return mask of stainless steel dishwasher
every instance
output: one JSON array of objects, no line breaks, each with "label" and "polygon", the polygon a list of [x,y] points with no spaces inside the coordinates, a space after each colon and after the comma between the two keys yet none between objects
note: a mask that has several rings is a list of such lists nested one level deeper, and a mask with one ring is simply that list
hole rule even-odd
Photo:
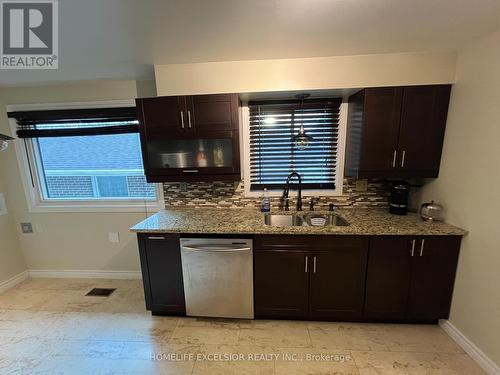
[{"label": "stainless steel dishwasher", "polygon": [[254,319],[253,298],[253,243],[251,239],[236,239],[196,238],[182,238],[181,243],[181,253],[183,277],[187,315],[192,316]]}]

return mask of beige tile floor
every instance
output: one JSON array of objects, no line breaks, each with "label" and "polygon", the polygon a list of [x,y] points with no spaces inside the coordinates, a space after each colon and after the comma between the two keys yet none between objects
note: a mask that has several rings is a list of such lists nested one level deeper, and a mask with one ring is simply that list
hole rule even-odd
[{"label": "beige tile floor", "polygon": [[[277,321],[243,321],[164,317],[152,317],[145,309],[141,282],[129,280],[51,279],[31,279],[0,295],[0,374],[189,374],[438,374],[483,374],[480,368],[437,326]],[[109,298],[83,296],[87,291],[96,286],[117,288],[116,292]]]}]

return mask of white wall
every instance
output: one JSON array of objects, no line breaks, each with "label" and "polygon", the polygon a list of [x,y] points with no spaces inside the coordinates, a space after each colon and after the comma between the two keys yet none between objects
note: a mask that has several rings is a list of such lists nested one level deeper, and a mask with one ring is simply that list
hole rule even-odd
[{"label": "white wall", "polygon": [[155,65],[155,78],[159,95],[178,95],[237,92],[239,93],[292,90],[338,89],[406,85],[454,83],[455,78],[456,54],[452,52],[445,53],[408,53],[308,58],[268,60],[254,60],[162,65]]},{"label": "white wall", "polygon": [[500,47],[500,31],[459,51],[456,83],[452,93],[439,178],[425,186],[422,193],[425,200],[433,199],[443,203],[447,210],[447,221],[469,230],[469,234],[463,239],[450,319],[453,324],[498,364],[500,364],[500,223],[499,219],[500,207],[499,189],[500,185]]},{"label": "white wall", "polygon": [[[42,233],[24,235],[19,233],[19,243],[29,269],[73,270],[71,269],[135,271],[140,269],[137,246],[135,236],[127,231],[129,227],[146,217],[146,212],[128,213],[29,213],[14,148],[10,147],[0,155],[4,188],[12,219],[17,224],[24,221],[42,225]],[[127,81],[102,81],[59,86],[21,87],[0,90],[0,132],[10,134],[5,108],[7,104],[77,102],[107,100],[133,99],[139,95],[154,95],[154,87],[143,82]],[[120,232],[121,242],[117,244],[108,242],[108,232]],[[10,224],[6,230],[9,239],[16,235],[14,227]],[[4,270],[3,259],[0,263],[0,281]],[[15,241],[11,239],[7,243],[9,247],[14,247]],[[0,218],[0,232],[6,224],[1,224],[5,219]],[[3,253],[4,243],[2,238],[1,244]]]},{"label": "white wall", "polygon": [[[0,284],[14,276],[26,270],[26,265],[23,257],[21,251],[16,233],[15,225],[13,219],[11,211],[8,212],[8,214],[0,215]],[[3,182],[3,174],[5,166],[3,162],[3,158],[6,153],[6,151],[0,153],[0,193],[4,193],[6,195]],[[9,211],[11,207],[8,206]]]}]

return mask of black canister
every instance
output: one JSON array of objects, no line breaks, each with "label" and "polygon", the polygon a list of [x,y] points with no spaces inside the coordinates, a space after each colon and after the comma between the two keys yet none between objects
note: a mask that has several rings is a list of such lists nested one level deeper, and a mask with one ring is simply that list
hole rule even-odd
[{"label": "black canister", "polygon": [[410,188],[409,184],[405,181],[394,181],[391,187],[391,191],[389,203],[389,211],[391,214],[402,215],[406,215],[408,208],[409,188]]}]

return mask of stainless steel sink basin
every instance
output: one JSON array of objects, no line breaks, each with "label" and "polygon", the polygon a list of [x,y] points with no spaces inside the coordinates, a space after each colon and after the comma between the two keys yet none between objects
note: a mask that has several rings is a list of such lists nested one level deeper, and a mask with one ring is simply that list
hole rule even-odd
[{"label": "stainless steel sink basin", "polygon": [[266,225],[281,227],[298,226],[303,226],[303,219],[301,216],[294,214],[290,215],[282,214],[266,214],[264,217],[264,221]]},{"label": "stainless steel sink basin", "polygon": [[264,221],[266,225],[281,227],[300,226],[322,227],[329,226],[348,226],[349,224],[346,220],[334,213],[325,214],[313,213],[300,213],[296,214],[264,214]]},{"label": "stainless steel sink basin", "polygon": [[304,216],[305,221],[308,226],[331,226],[329,225],[338,226],[347,226],[350,224],[346,220],[339,216],[333,213],[329,214],[321,214],[309,213]]}]

